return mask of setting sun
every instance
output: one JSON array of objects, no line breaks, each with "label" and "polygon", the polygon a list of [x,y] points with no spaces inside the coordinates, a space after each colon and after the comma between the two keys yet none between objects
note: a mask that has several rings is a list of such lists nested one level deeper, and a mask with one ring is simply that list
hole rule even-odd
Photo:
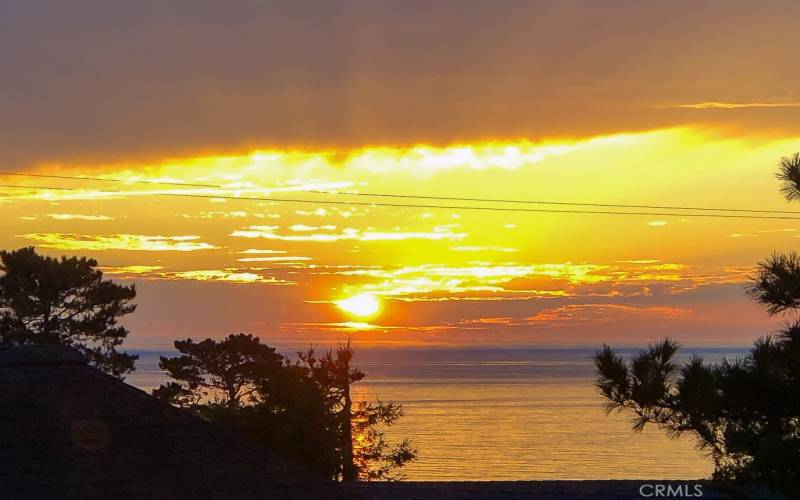
[{"label": "setting sun", "polygon": [[371,317],[377,314],[380,309],[380,303],[372,294],[361,294],[349,298],[338,301],[336,303],[339,308],[351,315],[363,318]]}]

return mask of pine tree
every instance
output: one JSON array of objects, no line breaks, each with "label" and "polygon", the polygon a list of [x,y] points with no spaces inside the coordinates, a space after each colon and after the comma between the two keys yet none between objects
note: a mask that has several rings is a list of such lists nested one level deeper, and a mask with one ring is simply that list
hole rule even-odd
[{"label": "pine tree", "polygon": [[118,323],[119,318],[134,311],[136,306],[130,302],[137,296],[134,285],[124,286],[104,279],[94,259],[71,257],[52,258],[40,255],[31,247],[0,252],[0,313],[0,344],[11,345],[34,344],[61,345],[72,347],[80,351],[91,364],[117,377],[133,371],[136,356],[116,350],[130,332]]},{"label": "pine tree", "polygon": [[[697,356],[681,367],[673,361],[680,346],[669,338],[657,343],[627,360],[608,346],[596,353],[594,360],[599,373],[597,385],[606,402],[607,411],[628,411],[634,414],[634,429],[639,430],[652,423],[671,435],[694,434],[700,448],[707,451],[715,463],[714,479],[746,484],[755,483],[776,487],[795,498],[800,497],[800,317],[800,254],[791,252],[786,254],[775,253],[757,266],[758,270],[746,292],[772,315],[785,314],[790,316],[781,332],[758,339],[744,358],[709,365]],[[788,200],[800,200],[800,153],[782,159],[777,177],[782,181],[781,191]]]}]

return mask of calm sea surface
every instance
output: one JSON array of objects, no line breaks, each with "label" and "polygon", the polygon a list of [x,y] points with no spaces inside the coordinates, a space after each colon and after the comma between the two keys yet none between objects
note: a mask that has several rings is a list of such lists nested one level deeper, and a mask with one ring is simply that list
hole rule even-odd
[{"label": "calm sea surface", "polygon": [[[629,414],[605,415],[601,400],[593,385],[594,375],[590,349],[547,349],[410,350],[364,349],[356,351],[356,364],[368,373],[367,379],[356,386],[357,397],[395,401],[404,405],[407,415],[387,433],[394,438],[409,437],[419,450],[419,460],[406,469],[409,480],[467,480],[697,478],[709,476],[711,463],[696,449],[692,438],[668,439],[654,427],[637,434],[630,430]],[[161,352],[141,351],[136,373],[128,378],[128,382],[148,391],[165,380],[156,363]],[[744,355],[742,349],[687,349],[682,360],[695,353],[710,361]]]}]

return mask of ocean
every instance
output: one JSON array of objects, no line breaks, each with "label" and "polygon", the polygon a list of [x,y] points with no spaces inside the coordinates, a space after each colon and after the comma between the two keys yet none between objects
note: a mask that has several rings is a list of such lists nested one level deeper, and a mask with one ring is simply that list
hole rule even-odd
[{"label": "ocean", "polygon": [[[396,401],[405,407],[405,416],[386,432],[395,441],[407,436],[419,451],[419,460],[406,468],[406,479],[414,480],[655,479],[690,479],[706,477],[712,472],[711,463],[689,435],[672,440],[651,425],[642,432],[631,431],[630,415],[617,413],[607,415],[602,406],[603,401],[594,386],[595,371],[591,359],[593,348],[496,349],[402,349],[362,348],[356,350],[354,363],[369,375],[354,387],[355,397]],[[136,350],[140,357],[136,372],[127,378],[127,382],[148,391],[166,379],[158,367],[158,356],[172,353]],[[745,348],[685,348],[678,359],[682,362],[694,354],[711,361],[745,355]],[[621,350],[628,355],[636,350]]]}]

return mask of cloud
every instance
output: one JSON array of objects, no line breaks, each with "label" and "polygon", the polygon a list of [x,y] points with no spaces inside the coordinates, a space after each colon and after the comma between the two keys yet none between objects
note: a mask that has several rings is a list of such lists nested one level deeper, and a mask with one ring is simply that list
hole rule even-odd
[{"label": "cloud", "polygon": [[313,259],[309,257],[299,256],[278,256],[274,257],[260,257],[240,258],[236,261],[243,262],[282,262],[309,261]]},{"label": "cloud", "polygon": [[369,208],[361,208],[353,206],[345,208],[333,207],[327,208],[319,207],[313,210],[295,210],[294,212],[296,215],[308,217],[327,217],[335,215],[347,219],[358,216],[363,216],[369,214]]},{"label": "cloud", "polygon": [[383,330],[387,331],[397,328],[392,326],[382,326],[376,325],[366,322],[343,322],[323,323],[325,322],[315,323],[312,322],[304,323],[287,322],[281,324],[281,330],[297,332],[308,331],[343,332],[351,333],[361,331]]},{"label": "cloud", "polygon": [[111,275],[121,279],[180,281],[184,280],[193,281],[204,281],[223,282],[243,284],[295,285],[296,282],[279,278],[275,276],[268,276],[255,272],[255,269],[240,269],[236,268],[216,269],[204,269],[177,271],[166,271],[164,266],[156,265],[129,265],[127,266],[103,266],[99,268],[106,274]]},{"label": "cloud", "polygon": [[538,144],[527,141],[519,141],[513,144],[503,143],[468,144],[440,147],[427,146],[370,148],[351,154],[346,163],[350,167],[375,174],[392,173],[399,171],[410,171],[420,175],[429,176],[439,172],[456,169],[484,170],[493,169],[516,170],[523,167],[541,162],[547,158],[561,155],[602,143],[606,138],[597,138],[581,142],[554,144]]},{"label": "cloud", "polygon": [[731,109],[754,108],[800,108],[800,102],[775,102],[771,103],[767,102],[712,102],[703,102],[662,106],[666,108],[705,109]]},{"label": "cloud", "polygon": [[[394,1],[346,2],[224,2],[177,0],[155,7],[149,2],[131,2],[121,9],[109,9],[105,0],[86,0],[70,6],[60,0],[3,1],[4,43],[0,45],[4,79],[0,107],[0,122],[9,124],[0,140],[1,161],[28,166],[40,163],[164,157],[210,149],[240,150],[254,144],[321,145],[448,143],[498,137],[574,137],[687,123],[680,110],[652,109],[650,103],[677,102],[701,105],[711,91],[723,103],[736,104],[735,95],[764,95],[766,104],[784,102],[799,70],[785,61],[797,60],[798,49],[791,37],[800,8],[793,0],[769,2],[698,2],[686,0],[640,2],[630,9],[609,8],[599,2],[512,2],[487,16],[485,1],[470,0],[414,1],[411,8],[398,10]],[[469,155],[456,150],[440,166],[469,163]],[[497,151],[498,164],[514,165],[515,155]],[[270,120],[252,110],[268,110]],[[44,35],[49,43],[30,44]],[[654,26],[650,31],[631,27]]]},{"label": "cloud", "polygon": [[[280,327],[282,331],[289,331],[297,333],[306,332],[354,333],[359,332],[377,331],[386,332],[394,331],[425,332],[439,333],[450,330],[459,330],[463,332],[464,328],[458,325],[450,325],[445,323],[441,323],[433,325],[378,325],[366,322],[358,322],[348,321],[346,322],[289,322],[281,323]],[[390,341],[390,343],[404,343],[402,342],[396,342]]]},{"label": "cloud", "polygon": [[534,326],[539,330],[568,328],[572,329],[586,327],[606,327],[636,324],[637,321],[664,321],[675,320],[691,316],[694,310],[683,307],[659,306],[640,306],[628,304],[606,304],[589,303],[585,304],[569,304],[541,310],[529,316],[490,316],[462,319],[449,325],[466,330],[493,331],[515,329],[529,329]]},{"label": "cloud", "polygon": [[516,248],[493,246],[455,246],[450,248],[451,251],[462,252],[493,252],[514,253],[520,251]]},{"label": "cloud", "polygon": [[259,215],[263,217],[265,214],[255,214],[257,213],[250,214],[246,211],[203,211],[196,214],[191,214],[181,213],[176,216],[189,219],[230,219],[245,218],[249,215],[260,218]]},{"label": "cloud", "polygon": [[[379,241],[398,241],[419,239],[424,240],[459,240],[466,237],[467,233],[455,233],[444,227],[438,227],[430,232],[405,232],[401,231],[387,232],[374,231],[351,228],[345,228],[339,233],[325,232],[297,235],[288,235],[276,233],[280,226],[251,226],[247,229],[233,231],[229,236],[248,238],[262,238],[271,240],[294,241],[327,242],[333,242],[345,240],[355,240],[364,242]],[[309,226],[304,226],[303,230],[324,229],[318,228],[309,229]]]},{"label": "cloud", "polygon": [[313,226],[306,225],[302,224],[296,224],[289,227],[291,231],[299,232],[322,231],[333,231],[337,228],[335,225]]},{"label": "cloud", "polygon": [[312,211],[308,210],[295,210],[295,214],[302,216],[311,216],[326,217],[330,215],[332,212],[322,207],[320,207]]},{"label": "cloud", "polygon": [[[430,264],[390,268],[345,269],[337,272],[341,275],[372,279],[377,281],[356,286],[359,291],[372,293],[378,295],[408,298],[412,300],[419,300],[423,297],[440,300],[466,293],[472,294],[479,293],[489,295],[509,292],[529,297],[563,295],[563,290],[534,289],[508,290],[503,286],[513,280],[535,277],[542,278],[547,281],[556,279],[571,283],[587,283],[612,279],[599,273],[606,266],[589,264],[521,264],[511,263],[505,264],[477,263],[472,265],[461,266]],[[430,297],[429,294],[443,294]]]},{"label": "cloud", "polygon": [[691,309],[662,306],[635,306],[623,304],[571,304],[552,309],[547,309],[524,319],[526,324],[546,323],[550,325],[562,325],[579,323],[584,324],[602,324],[618,320],[623,316],[657,316],[661,318],[675,318],[687,316],[692,313]]},{"label": "cloud", "polygon": [[66,233],[27,233],[19,236],[36,242],[39,246],[67,250],[91,250],[95,251],[108,250],[153,251],[179,251],[183,252],[214,249],[220,248],[204,242],[197,241],[200,236],[168,236],[127,234],[93,235]]},{"label": "cloud", "polygon": [[101,215],[83,215],[79,214],[57,213],[50,213],[45,215],[48,217],[57,220],[75,220],[98,221],[107,221],[116,220],[112,217]]},{"label": "cloud", "polygon": [[247,249],[237,253],[244,254],[284,254],[288,252],[284,250],[264,249]]},{"label": "cloud", "polygon": [[153,272],[164,268],[163,266],[145,265],[129,265],[127,266],[101,266],[100,268],[105,274],[114,275],[136,275],[149,274]]},{"label": "cloud", "polygon": [[[102,215],[87,215],[63,213],[48,213],[41,216],[56,220],[75,220],[98,221],[111,221],[116,219],[113,217]],[[20,216],[20,220],[33,221],[37,220],[40,216]]]},{"label": "cloud", "polygon": [[629,263],[607,264],[573,263],[530,264],[514,263],[499,264],[489,263],[474,263],[470,265],[443,265],[431,264],[415,266],[350,268],[323,271],[351,277],[350,282],[342,285],[347,294],[368,293],[409,302],[482,301],[517,301],[566,297],[623,297],[650,296],[654,294],[677,295],[703,286],[746,283],[752,268],[703,268],[644,259]]},{"label": "cloud", "polygon": [[681,318],[691,315],[693,310],[686,308],[663,306],[637,306],[626,304],[603,304],[590,303],[586,304],[571,304],[545,309],[527,317],[483,317],[471,319],[463,319],[456,324],[466,328],[483,328],[490,329],[500,327],[528,327],[535,326],[556,328],[586,326],[599,326],[622,322],[641,317],[647,317],[653,319],[664,320]]},{"label": "cloud", "polygon": [[251,283],[277,285],[293,285],[297,283],[278,279],[274,277],[265,277],[256,273],[233,270],[192,270],[190,271],[184,271],[164,273],[159,273],[159,278],[171,280],[221,281],[219,282],[246,283]]},{"label": "cloud", "polygon": [[641,306],[629,304],[606,304],[588,303],[586,304],[570,304],[542,310],[530,316],[483,316],[441,321],[430,323],[424,318],[405,318],[402,322],[389,325],[354,322],[286,322],[281,324],[281,330],[299,333],[352,333],[372,331],[392,333],[390,341],[402,341],[402,334],[434,333],[441,334],[449,332],[471,335],[460,338],[461,342],[480,339],[475,333],[492,333],[520,331],[527,335],[539,333],[562,331],[572,332],[576,330],[598,334],[600,328],[626,329],[639,328],[647,322],[657,322],[661,324],[669,321],[690,318],[695,314],[692,309],[681,307],[659,306]]}]

